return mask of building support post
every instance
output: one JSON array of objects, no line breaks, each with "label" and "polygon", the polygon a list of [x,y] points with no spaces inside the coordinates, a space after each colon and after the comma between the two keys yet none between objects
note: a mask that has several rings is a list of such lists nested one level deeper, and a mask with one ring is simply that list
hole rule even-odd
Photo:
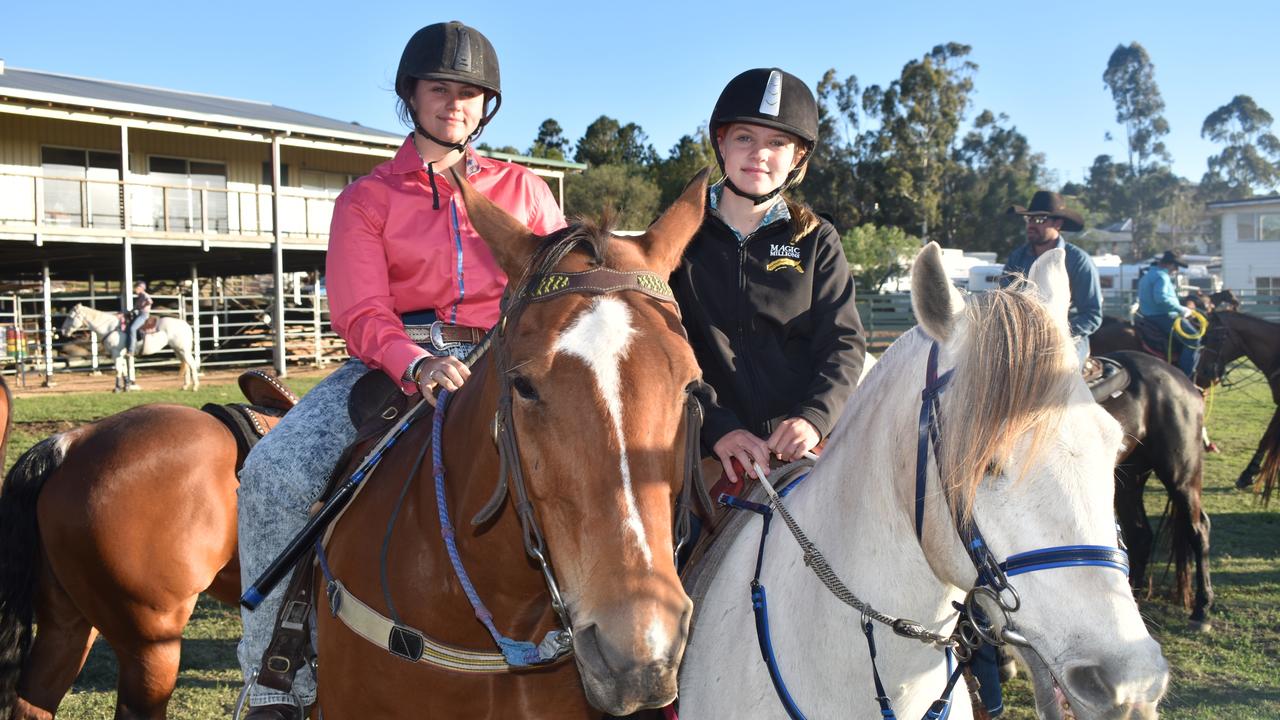
[{"label": "building support post", "polygon": [[[90,331],[88,334],[90,339],[91,367],[91,373],[94,377],[100,374],[98,351],[98,335],[94,332]],[[96,309],[96,280],[95,273],[89,273],[89,301],[90,307]]]},{"label": "building support post", "polygon": [[51,281],[48,261],[43,261],[42,268],[43,323],[44,327],[44,370],[45,378],[43,382],[43,387],[52,387],[54,383],[52,379],[53,371],[53,336],[51,304]]},{"label": "building support post", "polygon": [[273,258],[274,298],[273,317],[274,346],[273,351],[274,364],[277,375],[282,378],[286,376],[286,357],[284,319],[284,288],[283,277],[284,273],[281,222],[281,195],[280,136],[277,132],[272,137],[271,153]]},{"label": "building support post", "polygon": [[323,362],[321,310],[321,295],[320,290],[321,274],[318,268],[313,268],[312,274],[313,280],[312,286],[313,330],[315,363],[318,368]]},{"label": "building support post", "polygon": [[130,227],[132,210],[130,160],[128,127],[123,124],[120,129],[121,165],[121,178],[123,185],[122,206],[123,272],[120,288],[121,309],[126,312],[132,309],[131,293],[133,286],[133,277],[134,273]]},{"label": "building support post", "polygon": [[200,292],[197,263],[190,263],[191,279],[191,300],[192,306],[191,319],[191,323],[193,331],[193,353],[198,361],[200,354],[201,325],[200,306]]}]

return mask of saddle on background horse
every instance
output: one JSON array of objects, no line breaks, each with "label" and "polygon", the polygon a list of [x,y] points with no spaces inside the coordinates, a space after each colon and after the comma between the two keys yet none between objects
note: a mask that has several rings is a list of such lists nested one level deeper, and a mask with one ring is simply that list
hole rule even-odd
[{"label": "saddle on background horse", "polygon": [[[137,331],[138,340],[142,340],[144,336],[158,331],[158,317],[154,314],[149,316],[143,324]],[[119,331],[123,334],[128,332],[128,328],[137,315],[134,311],[126,313],[117,313]]]},{"label": "saddle on background horse", "polygon": [[1130,379],[1127,370],[1115,360],[1104,357],[1095,357],[1091,356],[1086,361],[1082,369],[1082,375],[1096,402],[1100,403],[1120,395],[1129,387]]},{"label": "saddle on background horse", "polygon": [[247,455],[261,438],[266,435],[297,402],[298,398],[274,377],[259,370],[250,370],[241,374],[238,383],[248,403],[233,403],[222,405],[208,402],[200,409],[216,418],[226,426],[235,439],[237,450],[236,471],[240,470]]}]

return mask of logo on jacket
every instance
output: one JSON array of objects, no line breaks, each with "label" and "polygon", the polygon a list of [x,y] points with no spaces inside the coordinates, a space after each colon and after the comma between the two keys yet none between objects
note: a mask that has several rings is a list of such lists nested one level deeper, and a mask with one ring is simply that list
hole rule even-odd
[{"label": "logo on jacket", "polygon": [[766,270],[771,272],[786,268],[790,268],[802,273],[804,272],[800,262],[800,250],[797,246],[789,244],[769,244],[769,257],[773,259],[766,265]]}]

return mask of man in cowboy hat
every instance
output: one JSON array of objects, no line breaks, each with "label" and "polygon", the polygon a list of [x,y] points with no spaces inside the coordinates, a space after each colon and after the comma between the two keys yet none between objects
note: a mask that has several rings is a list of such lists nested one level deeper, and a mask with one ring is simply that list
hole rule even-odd
[{"label": "man in cowboy hat", "polygon": [[1082,365],[1088,355],[1088,338],[1101,324],[1102,318],[1100,281],[1097,269],[1088,253],[1063,239],[1060,232],[1077,232],[1084,229],[1083,220],[1079,213],[1067,208],[1061,194],[1040,190],[1034,194],[1028,208],[1013,204],[1005,214],[1021,216],[1025,219],[1027,242],[1013,251],[1004,266],[1000,282],[1002,287],[1007,286],[1017,278],[1026,276],[1035,259],[1051,248],[1060,247],[1066,251],[1066,267],[1070,283],[1071,298],[1068,323]]},{"label": "man in cowboy hat", "polygon": [[[1140,320],[1153,328],[1153,334],[1160,350],[1169,347],[1181,347],[1178,362],[1179,367],[1189,378],[1193,378],[1200,348],[1199,343],[1185,339],[1174,331],[1174,323],[1191,316],[1192,310],[1179,301],[1173,276],[1180,269],[1188,266],[1174,251],[1166,250],[1143,275],[1139,283],[1138,291]],[[1190,332],[1191,328],[1184,324],[1183,329]]]}]

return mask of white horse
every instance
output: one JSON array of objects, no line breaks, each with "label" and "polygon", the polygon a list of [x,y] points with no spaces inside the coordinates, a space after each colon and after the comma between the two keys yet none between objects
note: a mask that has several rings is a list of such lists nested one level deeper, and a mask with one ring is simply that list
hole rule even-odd
[{"label": "white horse", "polygon": [[[1077,718],[1153,718],[1168,681],[1168,665],[1143,624],[1116,553],[1112,470],[1122,434],[1119,425],[1093,401],[1079,374],[1066,324],[1069,290],[1062,250],[1052,250],[1031,269],[1031,286],[964,297],[948,282],[937,245],[928,245],[912,268],[912,301],[920,325],[889,347],[865,384],[855,392],[811,475],[783,502],[850,591],[881,612],[914,620],[945,638],[958,621],[952,602],[963,600],[979,575],[958,534],[956,516],[973,518],[994,558],[1061,546],[1095,546],[1113,566],[1052,567],[1007,578],[1022,602],[1008,614],[979,598],[997,633],[1015,645],[1031,671],[1039,718],[1062,718],[1054,687],[1059,685]],[[839,601],[816,577],[776,511],[767,540],[761,584],[766,588],[771,639],[782,677],[800,711],[811,720],[880,717],[860,613]],[[787,718],[758,649],[749,584],[755,565],[762,520],[753,514],[743,532],[732,539],[718,571],[708,573],[691,594],[698,608],[679,679],[680,715],[684,720]],[[944,652],[875,624],[878,669],[898,719],[917,720],[942,693],[948,679]],[[940,458],[928,451],[921,540],[916,531],[916,455],[927,360],[932,342],[938,344],[938,373],[955,370],[940,397]],[[963,681],[952,692],[951,719],[973,717]]]},{"label": "white horse", "polygon": [[[116,373],[115,392],[140,389],[136,379],[134,357],[127,349],[125,334],[120,329],[120,317],[118,313],[102,311],[78,303],[68,314],[61,328],[61,334],[65,337],[82,328],[87,328],[98,335],[105,353],[113,359]],[[157,317],[157,331],[143,336],[139,346],[139,354],[145,356],[162,351],[166,346],[172,349],[182,364],[183,383],[182,389],[199,390],[199,362],[194,350],[194,332],[187,322],[171,317]]]}]

